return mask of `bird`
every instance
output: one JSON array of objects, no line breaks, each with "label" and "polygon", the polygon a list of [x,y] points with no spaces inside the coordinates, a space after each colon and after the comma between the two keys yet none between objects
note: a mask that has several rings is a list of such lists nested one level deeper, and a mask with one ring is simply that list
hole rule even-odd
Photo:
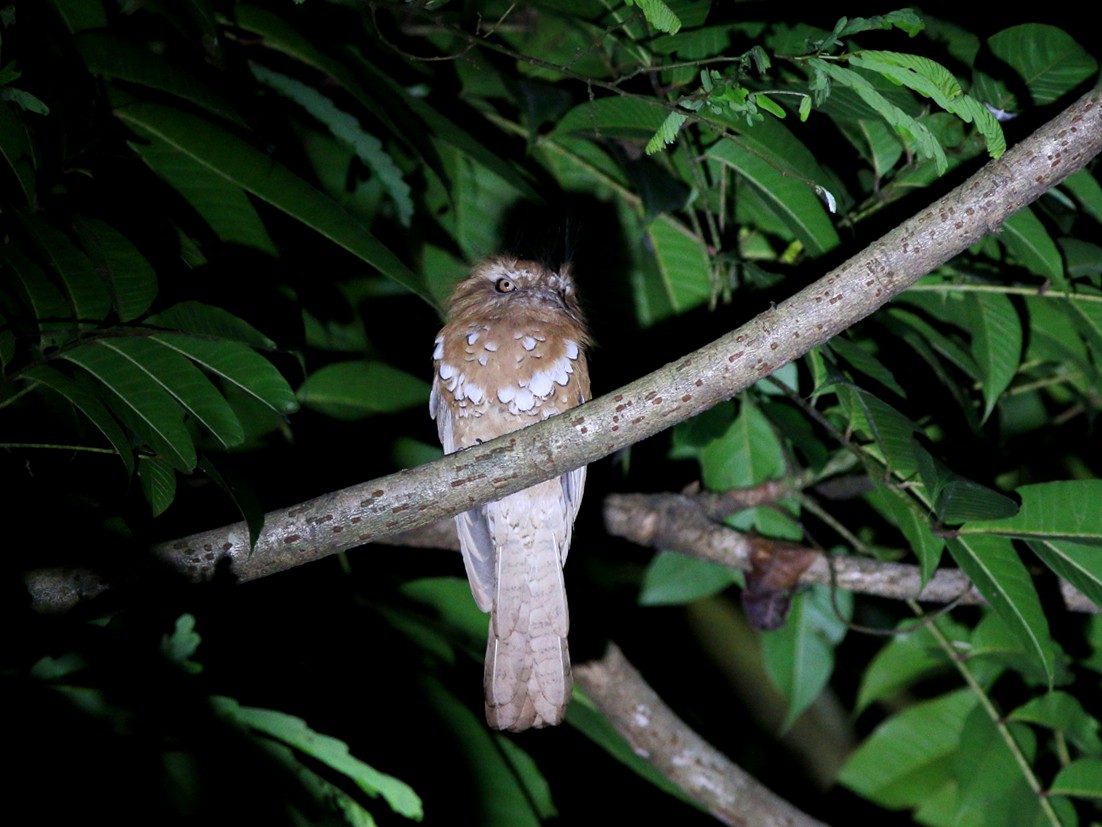
[{"label": "bird", "polygon": [[[467,449],[580,405],[591,396],[586,349],[591,345],[569,263],[556,268],[504,254],[480,261],[456,287],[448,302],[446,321],[435,340],[430,407],[445,454]],[[466,573],[476,605],[490,614],[484,681],[486,721],[493,729],[519,731],[561,723],[572,693],[572,676],[567,641],[569,618],[563,571],[585,485],[586,466],[460,514],[455,519]]]}]

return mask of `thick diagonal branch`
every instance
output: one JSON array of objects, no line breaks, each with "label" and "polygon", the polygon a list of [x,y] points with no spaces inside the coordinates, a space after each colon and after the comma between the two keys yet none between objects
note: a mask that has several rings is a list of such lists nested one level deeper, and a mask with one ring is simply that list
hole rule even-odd
[{"label": "thick diagonal branch", "polygon": [[[721,402],[869,315],[929,272],[999,227],[1006,219],[1084,165],[1102,149],[1102,92],[1089,92],[1002,157],[988,164],[957,188],[800,292],[721,338],[613,392],[551,420],[419,468],[391,475],[267,514],[263,533],[252,551],[244,522],[158,545],[153,551],[171,566],[201,581],[226,564],[238,579],[251,580],[441,519],[585,465],[662,431]],[[41,608],[64,607],[83,595],[67,576],[29,578],[33,599]]]}]

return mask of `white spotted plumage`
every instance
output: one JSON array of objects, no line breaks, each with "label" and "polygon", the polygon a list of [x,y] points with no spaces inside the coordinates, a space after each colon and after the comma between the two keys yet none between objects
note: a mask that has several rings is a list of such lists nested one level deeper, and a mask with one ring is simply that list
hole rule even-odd
[{"label": "white spotted plumage", "polygon": [[[482,262],[457,288],[449,304],[449,320],[437,338],[433,352],[435,373],[429,405],[447,454],[485,442],[581,404],[589,397],[588,369],[583,349],[588,340],[568,271],[555,272],[534,263],[503,257]],[[566,640],[569,621],[562,573],[584,487],[585,467],[459,515],[456,522],[467,573],[476,603],[491,615],[486,661],[486,714],[492,727],[516,730],[558,723],[564,714],[572,684]]]}]

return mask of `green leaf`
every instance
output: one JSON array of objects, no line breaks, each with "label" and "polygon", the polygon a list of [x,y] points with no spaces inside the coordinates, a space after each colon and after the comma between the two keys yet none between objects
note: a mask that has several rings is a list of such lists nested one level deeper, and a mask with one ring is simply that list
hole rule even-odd
[{"label": "green leaf", "polygon": [[12,171],[21,188],[24,202],[32,206],[36,197],[36,184],[34,155],[28,134],[20,118],[6,102],[0,99],[0,154]]},{"label": "green leaf", "polygon": [[335,79],[369,111],[387,125],[392,135],[409,141],[425,162],[447,186],[448,180],[432,139],[441,141],[500,178],[510,187],[513,195],[519,194],[527,200],[539,203],[542,197],[526,175],[488,146],[485,140],[475,137],[417,96],[364,58],[358,65],[368,76],[369,83],[362,84],[348,66],[321,51],[299,30],[268,10],[241,3],[234,8],[239,25],[262,35],[265,45],[293,57]]},{"label": "green leaf", "polygon": [[1028,544],[1040,560],[1059,576],[1066,580],[1098,606],[1102,608],[1102,550],[1095,544],[1084,544],[1063,540],[1033,540]]},{"label": "green leaf", "polygon": [[1029,316],[1029,333],[1026,359],[1035,359],[1059,364],[1066,361],[1084,369],[1088,369],[1089,357],[1084,343],[1074,323],[1069,324],[1069,317],[1074,317],[1075,311],[1069,304],[1069,300],[1062,297],[1057,298],[1026,296],[1025,303]]},{"label": "green leaf", "polygon": [[292,390],[280,373],[272,364],[249,348],[236,342],[207,340],[188,335],[168,332],[151,335],[151,339],[182,354],[241,390],[280,415],[286,415],[298,410],[298,402]]},{"label": "green leaf", "polygon": [[[725,24],[697,27],[690,22],[687,27],[676,35],[668,35],[655,37],[649,46],[654,53],[661,55],[677,55],[682,59],[697,59],[723,53],[731,41],[732,37],[748,29],[746,24]],[[680,11],[691,9],[692,6],[675,1]],[[686,76],[694,78],[700,73],[695,68],[691,68]],[[704,11],[706,18],[709,8],[701,4],[698,8]],[[755,27],[753,31],[760,31],[760,27]]]},{"label": "green leaf", "polygon": [[848,19],[844,18],[840,21],[840,26],[836,28],[835,37],[846,37],[866,31],[898,28],[913,37],[925,28],[925,22],[919,15],[909,8],[905,8],[882,15],[876,15],[868,18],[858,17]]},{"label": "green leaf", "polygon": [[[955,337],[930,324],[924,318],[899,306],[890,308],[889,314],[892,319],[902,323],[903,329],[902,334],[910,341],[928,348],[942,356],[946,365],[955,367],[974,380],[979,381],[980,371],[969,351],[956,341]],[[957,323],[955,305],[944,297],[920,293],[906,293],[900,303],[914,304],[936,318]]]},{"label": "green leaf", "polygon": [[542,819],[549,819],[559,815],[553,803],[550,785],[531,756],[520,748],[514,740],[506,737],[498,737],[497,742],[504,757],[522,784],[534,806],[537,814]]},{"label": "green leaf", "polygon": [[1013,632],[1030,657],[1041,665],[1050,684],[1054,678],[1056,645],[1051,638],[1047,621],[1029,573],[1008,540],[992,536],[974,535],[949,540],[948,547],[954,559],[999,616]]},{"label": "green leaf", "polygon": [[[23,74],[15,67],[15,60],[0,66],[0,86],[8,86],[15,83]],[[0,11],[0,23],[6,27],[14,22],[14,11],[12,7],[6,7]]]},{"label": "green leaf", "polygon": [[1061,732],[1080,749],[1089,754],[1096,756],[1102,755],[1102,741],[1099,737],[1099,722],[1086,710],[1078,699],[1064,691],[1052,691],[1044,695],[1032,699],[1011,712],[1008,719],[1031,723]]},{"label": "green leaf", "polygon": [[924,124],[916,120],[890,101],[861,75],[852,70],[818,58],[813,58],[807,62],[815,70],[824,73],[835,82],[853,90],[860,98],[890,125],[923,157],[934,161],[939,175],[948,169],[948,161],[939,142]]},{"label": "green leaf", "polygon": [[148,261],[126,237],[109,225],[95,219],[80,217],[75,223],[82,245],[92,259],[102,277],[106,280],[114,308],[122,322],[131,321],[146,312],[157,295],[158,289],[156,273]]},{"label": "green leaf", "polygon": [[1081,798],[1102,799],[1102,759],[1094,758],[1081,758],[1062,768],[1055,778],[1052,785],[1048,791],[1049,795],[1064,795]]},{"label": "green leaf", "polygon": [[851,64],[880,74],[893,82],[907,87],[932,100],[948,112],[958,116],[967,123],[974,123],[986,139],[990,156],[996,158],[1002,155],[1006,148],[1005,138],[998,122],[983,104],[963,92],[955,77],[943,66],[927,58],[916,55],[895,52],[866,50],[858,52],[849,59]]},{"label": "green leaf", "polygon": [[[499,178],[509,187],[514,198],[518,195],[533,203],[540,203],[544,200],[539,189],[525,172],[489,148],[485,141],[467,131],[454,121],[443,116],[439,112],[418,99],[409,97],[407,102],[411,110],[429,126],[431,134],[483,169]],[[394,83],[385,73],[377,73],[383,83]]]},{"label": "green leaf", "polygon": [[922,574],[922,582],[926,583],[938,567],[945,544],[945,537],[935,532],[928,515],[928,509],[899,488],[880,485],[874,481],[875,490],[867,497],[875,507],[898,527],[919,560]]},{"label": "green leaf", "polygon": [[645,571],[638,601],[640,605],[649,606],[685,604],[721,592],[741,579],[732,569],[717,563],[695,559],[679,553],[660,551],[651,561]]},{"label": "green leaf", "polygon": [[972,353],[981,372],[981,383],[985,400],[983,420],[987,419],[1001,395],[1011,383],[1020,363],[1023,341],[1022,326],[1014,306],[1005,295],[997,293],[972,293],[969,298],[976,324],[973,330]]},{"label": "green leaf", "polygon": [[785,118],[787,113],[783,108],[764,93],[755,93],[750,97],[760,108],[781,119]]},{"label": "green leaf", "polygon": [[1089,169],[1083,169],[1074,173],[1064,180],[1061,186],[1070,191],[1086,213],[1097,221],[1102,223],[1102,187]]},{"label": "green leaf", "polygon": [[[370,812],[361,804],[361,797],[345,789],[345,785],[336,784],[314,770],[313,765],[303,762],[302,757],[292,749],[281,742],[265,738],[257,738],[257,747],[274,766],[282,768],[288,778],[292,778],[317,803],[328,809],[336,810],[350,827],[376,827],[377,822]],[[306,821],[297,806],[288,805],[289,815],[299,823]]]},{"label": "green leaf", "polygon": [[258,733],[281,742],[347,778],[371,798],[381,796],[395,813],[419,821],[423,816],[422,802],[413,789],[398,779],[377,770],[353,756],[345,742],[316,732],[301,719],[279,711],[241,706],[232,698],[216,696],[211,700],[219,714]]},{"label": "green leaf", "polygon": [[473,788],[467,791],[478,801],[482,823],[490,825],[514,825],[518,827],[539,827],[541,822],[535,801],[498,745],[504,737],[489,730],[480,716],[474,714],[435,679],[426,677],[423,682],[430,706],[447,726],[455,743],[462,752],[464,766],[470,770],[467,778]]},{"label": "green leaf", "polygon": [[192,416],[226,447],[239,444],[244,441],[244,432],[233,410],[218,391],[195,365],[175,350],[153,339],[134,337],[101,340],[101,345],[127,358],[173,396]]},{"label": "green leaf", "polygon": [[1018,515],[1006,519],[968,522],[960,530],[962,534],[993,534],[1030,539],[1066,540],[1094,545],[1102,545],[1102,511],[1097,506],[1102,500],[1102,480],[1089,479],[1043,483],[1022,486],[1015,490],[1022,502]]},{"label": "green leaf", "polygon": [[30,314],[39,332],[39,345],[44,350],[48,350],[73,337],[75,333],[70,307],[59,289],[36,263],[22,254],[13,246],[0,247],[0,263],[13,276],[30,309]]},{"label": "green leaf", "polygon": [[[1058,241],[1059,248],[1064,258],[1066,271],[1070,280],[1095,278],[1102,273],[1102,246],[1087,240],[1067,237],[1061,237]],[[1079,293],[1074,300],[1082,301],[1087,298],[1085,294]]]},{"label": "green leaf", "polygon": [[849,64],[876,72],[899,84],[907,87],[932,100],[944,109],[951,110],[953,99],[964,94],[955,77],[944,67],[934,61],[917,55],[889,51],[863,50],[850,55]]},{"label": "green leaf", "polygon": [[647,20],[655,29],[672,35],[677,33],[680,29],[682,24],[680,19],[670,8],[664,0],[624,0],[629,5],[635,5],[642,9]]},{"label": "green leaf", "polygon": [[209,86],[144,46],[138,46],[106,29],[83,31],[74,38],[74,43],[90,72],[94,75],[113,80],[119,80],[169,93],[199,106],[216,115],[239,124],[243,122],[238,112]]},{"label": "green leaf", "polygon": [[[901,621],[895,636],[874,656],[862,675],[855,711],[859,713],[875,701],[890,701],[908,690],[924,678],[943,672],[951,667],[951,659],[925,624],[916,627],[917,620]],[[962,654],[967,652],[969,647],[969,629],[947,617],[931,621],[951,643],[959,645]]]},{"label": "green leaf", "polygon": [[834,593],[840,618],[832,601],[832,589],[816,585],[811,590],[797,594],[792,600],[790,612],[785,625],[779,629],[762,635],[763,656],[766,668],[774,683],[788,700],[788,709],[782,729],[786,731],[817,698],[827,683],[834,669],[834,649],[845,635],[847,622],[852,612],[852,592],[840,591]]},{"label": "green leaf", "polygon": [[721,436],[708,442],[698,453],[704,487],[712,491],[723,491],[752,485],[769,480],[781,478],[787,470],[784,451],[769,422],[756,405],[744,404],[737,415]]},{"label": "green leaf", "polygon": [[[189,613],[184,613],[177,618],[173,632],[162,637],[161,646],[162,651],[169,660],[183,667],[193,674],[201,671],[201,667],[192,661],[201,643],[201,637],[195,630],[195,616]],[[196,667],[191,669],[187,666]]]},{"label": "green leaf", "polygon": [[1086,341],[1088,347],[1097,362],[1102,354],[1102,304],[1088,301],[1079,301],[1071,297],[1067,302],[1061,303],[1060,307],[1070,319],[1076,331],[1081,334]]},{"label": "green leaf", "polygon": [[674,142],[677,135],[687,119],[687,115],[677,112],[670,112],[655,134],[646,145],[645,150],[647,155],[655,154]]},{"label": "green leaf", "polygon": [[97,0],[51,0],[51,4],[70,32],[76,33],[89,28],[101,28],[107,25],[107,17],[102,3]]},{"label": "green leaf", "polygon": [[197,459],[194,444],[184,424],[182,411],[172,398],[147,372],[102,343],[97,342],[81,345],[65,352],[63,358],[81,367],[98,380],[115,399],[115,408],[128,417],[128,423],[134,427],[151,448],[160,454],[178,470],[188,472],[194,469]]},{"label": "green leaf", "polygon": [[0,373],[4,373],[15,357],[16,349],[16,337],[15,332],[6,316],[0,311]]},{"label": "green leaf", "polygon": [[1072,91],[1097,72],[1098,62],[1070,34],[1054,26],[1043,24],[1029,23],[1005,29],[989,38],[988,45],[992,53],[1019,73],[1029,90],[1034,105],[1050,104]]},{"label": "green leaf", "polygon": [[254,348],[272,350],[276,349],[276,343],[258,331],[253,326],[222,308],[194,301],[185,301],[177,304],[159,313],[149,317],[148,324],[192,334],[198,337],[230,340],[242,343]]},{"label": "green leaf", "polygon": [[127,124],[153,135],[169,146],[177,155],[276,207],[362,259],[388,277],[415,293],[432,301],[422,282],[364,226],[335,202],[291,172],[244,141],[203,118],[157,104],[138,103],[117,110],[116,115]]},{"label": "green leaf", "polygon": [[775,162],[771,153],[765,155],[758,147],[749,145],[743,140],[726,139],[715,143],[707,155],[727,165],[747,180],[790,230],[795,238],[799,239],[812,254],[818,255],[837,247],[839,239],[829,216],[812,187],[805,181],[786,173],[790,165]]},{"label": "green leaf", "polygon": [[44,259],[58,278],[65,292],[70,308],[71,317],[84,324],[99,322],[106,317],[110,309],[110,295],[90,259],[65,235],[37,215],[15,209],[14,213]]},{"label": "green leaf", "polygon": [[877,381],[900,396],[906,398],[906,392],[896,379],[893,373],[887,368],[872,354],[854,342],[843,336],[836,336],[827,343],[827,348],[835,352],[854,368]]},{"label": "green leaf", "polygon": [[1017,513],[1018,505],[1014,500],[995,490],[957,474],[935,458],[921,445],[915,444],[914,451],[920,473],[939,522],[954,524],[973,519],[996,519],[1012,516]]},{"label": "green leaf", "polygon": [[874,395],[857,387],[843,385],[838,388],[838,394],[850,415],[850,427],[864,433],[874,441],[890,471],[898,476],[907,477],[916,470],[914,435],[919,431],[917,425],[903,414]]},{"label": "green leaf", "polygon": [[590,138],[609,137],[647,141],[658,131],[666,117],[666,109],[654,103],[649,103],[634,97],[618,96],[594,99],[578,105],[561,118],[552,133],[552,137],[575,134]]},{"label": "green leaf", "polygon": [[413,468],[439,459],[442,454],[439,444],[427,442],[407,437],[399,437],[394,440],[390,455],[395,468]]},{"label": "green leaf", "polygon": [[125,431],[101,400],[85,385],[69,377],[52,367],[45,365],[38,365],[26,371],[23,375],[26,379],[41,383],[62,396],[89,419],[111,444],[125,467],[128,477],[134,473],[134,450]]},{"label": "green leaf", "polygon": [[685,234],[683,226],[667,215],[661,215],[649,225],[647,230],[660,276],[661,291],[673,314],[678,314],[703,304],[709,300],[712,294],[712,287],[708,257],[700,240]]},{"label": "green leaf", "polygon": [[299,389],[298,398],[305,406],[339,419],[354,420],[377,413],[398,411],[419,405],[427,405],[430,389],[429,383],[382,362],[350,361],[327,365],[310,375]]},{"label": "green leaf", "polygon": [[467,637],[478,642],[481,647],[487,637],[488,623],[486,615],[479,610],[472,597],[470,586],[466,580],[458,577],[437,577],[435,578],[422,578],[403,584],[400,589],[403,596],[432,607],[448,625],[459,630]]},{"label": "green leaf", "polygon": [[141,140],[130,144],[148,166],[191,205],[221,241],[246,246],[274,256],[278,252],[254,205],[239,185],[200,161],[178,150],[172,143],[153,132],[135,124],[135,132]]},{"label": "green leaf", "polygon": [[250,535],[250,549],[254,548],[263,528],[265,517],[261,503],[252,488],[242,481],[238,480],[234,474],[224,474],[215,464],[208,453],[199,458],[198,468],[220,488],[234,503],[246,524]]},{"label": "green leaf", "polygon": [[932,700],[917,703],[890,717],[871,734],[849,758],[838,777],[839,782],[861,795],[885,807],[896,809],[918,806],[954,782],[952,771],[954,757],[959,749],[966,718],[979,702],[971,690],[961,689]]},{"label": "green leaf", "polygon": [[812,97],[805,95],[800,100],[798,112],[800,121],[802,122],[806,122],[811,113],[812,105]]},{"label": "green leaf", "polygon": [[470,162],[458,152],[450,151],[444,154],[452,174],[454,186],[449,207],[455,206],[443,215],[446,220],[452,220],[447,229],[469,261],[482,257],[486,250],[498,249],[502,243],[500,228],[507,220],[509,210],[515,200],[515,194],[509,182],[484,166]]},{"label": "green leaf", "polygon": [[14,102],[21,110],[44,117],[50,114],[49,107],[40,98],[25,90],[11,86],[6,86],[2,91],[3,100]]},{"label": "green leaf", "polygon": [[[1042,665],[1033,654],[1031,646],[1025,646],[1014,629],[996,611],[986,611],[972,633],[968,655],[976,679],[982,686],[990,686],[1007,668],[1011,668],[1033,685],[1048,685],[1048,679]],[[1064,667],[1062,658],[1057,664],[1058,671]],[[1054,655],[1060,654],[1058,647],[1054,647]]]},{"label": "green leaf", "polygon": [[[1030,788],[1020,769],[1017,758],[1011,751],[986,710],[977,707],[969,716],[961,736],[960,747],[953,761],[953,773],[958,789],[955,824],[1004,825],[1008,824],[1037,825],[1048,823],[1042,816],[1039,798]],[[1027,762],[1032,762],[1036,751],[1036,739],[1030,728],[1017,724],[1010,724],[1006,727]]]},{"label": "green leaf", "polygon": [[828,167],[823,165],[813,151],[796,136],[792,129],[777,120],[767,119],[748,129],[738,128],[738,141],[750,151],[759,157],[767,160],[770,166],[790,176],[804,179],[804,183],[813,189],[817,185],[844,193],[845,185]]},{"label": "green leaf", "polygon": [[176,492],[176,477],[174,468],[167,462],[158,457],[143,456],[139,456],[139,460],[137,472],[142,491],[151,508],[151,512],[154,517],[161,515],[173,502]]},{"label": "green leaf", "polygon": [[959,117],[966,123],[973,123],[986,142],[989,156],[993,158],[1000,158],[1006,152],[1006,139],[1000,123],[984,103],[967,94],[953,100],[953,104],[949,111]]},{"label": "green leaf", "polygon": [[251,64],[252,73],[260,80],[283,94],[298,104],[327,127],[333,135],[350,146],[358,157],[374,174],[393,202],[401,225],[409,228],[414,209],[409,186],[404,179],[401,171],[387,152],[378,138],[365,132],[355,117],[337,107],[332,100],[322,95],[315,89],[295,79],[279,73],[259,64]]},{"label": "green leaf", "polygon": [[1012,259],[1031,272],[1048,279],[1061,289],[1066,288],[1066,282],[1062,258],[1058,248],[1046,229],[1031,207],[1027,207],[1012,215],[1003,225],[1002,231],[998,236],[999,241],[1005,246]]},{"label": "green leaf", "polygon": [[[365,60],[364,65],[376,82],[363,84],[349,65],[333,58],[315,45],[303,31],[271,11],[239,2],[233,9],[237,24],[242,28],[259,34],[267,48],[280,52],[317,70],[323,75],[335,81],[363,107],[381,121],[393,136],[408,142],[430,168],[446,183],[446,177],[425,121],[412,113],[409,104],[417,101],[408,91],[377,71],[374,66]],[[495,161],[505,168],[508,163],[495,157]]]}]

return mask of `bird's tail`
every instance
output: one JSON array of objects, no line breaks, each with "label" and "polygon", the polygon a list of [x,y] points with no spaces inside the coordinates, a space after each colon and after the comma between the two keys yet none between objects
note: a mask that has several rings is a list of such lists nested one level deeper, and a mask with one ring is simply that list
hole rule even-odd
[{"label": "bird's tail", "polygon": [[485,674],[486,715],[488,723],[494,728],[515,731],[558,724],[562,721],[572,692],[572,676],[567,641],[569,619],[562,567],[563,556],[559,540],[562,530],[552,519],[536,525],[534,532],[520,532],[499,548],[496,585],[488,637]]}]

